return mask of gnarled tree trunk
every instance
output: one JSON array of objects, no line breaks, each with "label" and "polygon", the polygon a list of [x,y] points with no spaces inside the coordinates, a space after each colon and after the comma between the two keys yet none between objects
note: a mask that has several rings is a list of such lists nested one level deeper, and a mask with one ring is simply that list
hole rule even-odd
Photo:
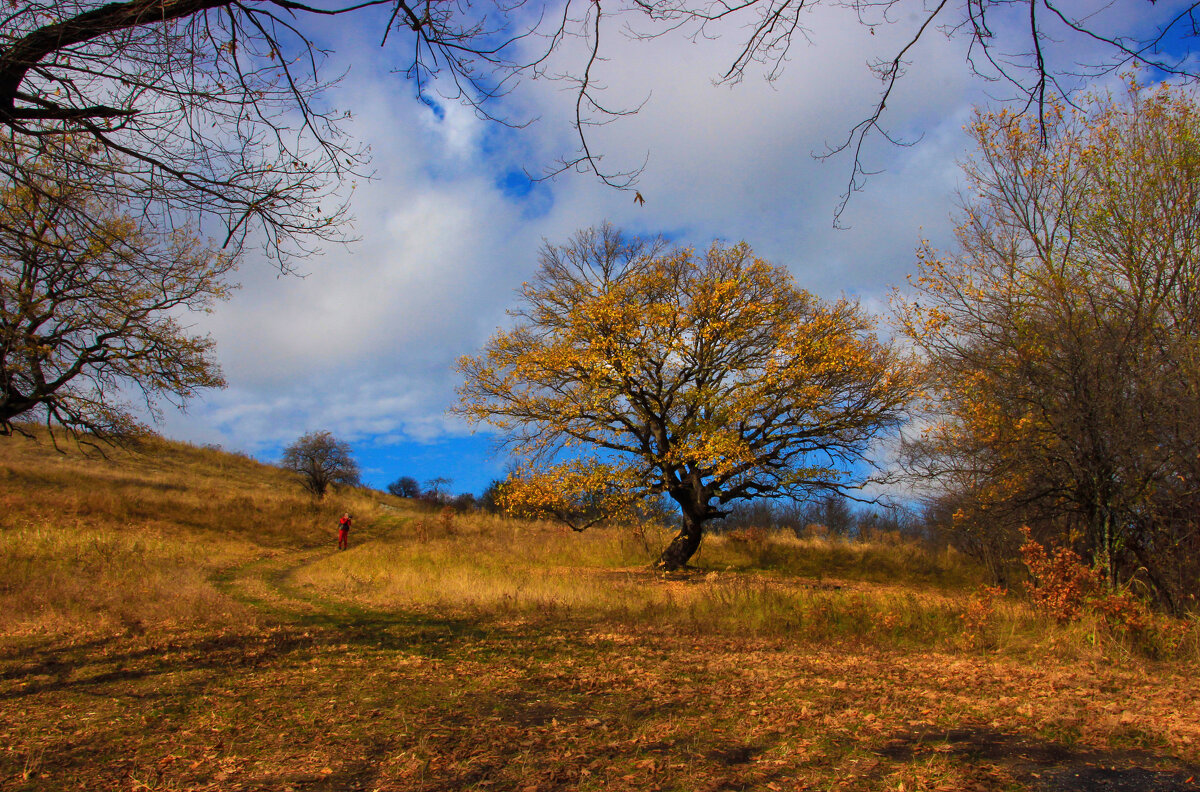
[{"label": "gnarled tree trunk", "polygon": [[674,571],[684,568],[689,560],[699,548],[703,535],[703,522],[685,516],[679,532],[661,554],[655,566],[659,569],[666,571]]}]

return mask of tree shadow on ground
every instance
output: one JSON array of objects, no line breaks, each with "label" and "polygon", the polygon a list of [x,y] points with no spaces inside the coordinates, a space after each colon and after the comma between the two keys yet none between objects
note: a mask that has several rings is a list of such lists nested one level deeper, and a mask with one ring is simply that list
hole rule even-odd
[{"label": "tree shadow on ground", "polygon": [[263,630],[246,628],[213,634],[188,632],[142,637],[119,633],[78,642],[65,641],[34,647],[10,647],[0,650],[0,702],[50,692],[102,690],[109,684],[142,680],[185,670],[214,675],[227,674],[231,669],[273,665],[298,652],[305,653],[336,643],[387,651],[404,651],[437,659],[453,652],[457,646],[494,637],[493,632],[468,619],[423,617],[408,614],[355,619],[335,614],[316,614],[301,624],[286,624]]},{"label": "tree shadow on ground", "polygon": [[921,755],[941,754],[963,759],[992,762],[1004,766],[1033,792],[1200,792],[1200,768],[1171,757],[1140,750],[1103,750],[1080,748],[983,727],[944,730],[926,730],[897,735],[879,751],[882,756],[899,761],[909,761]]}]

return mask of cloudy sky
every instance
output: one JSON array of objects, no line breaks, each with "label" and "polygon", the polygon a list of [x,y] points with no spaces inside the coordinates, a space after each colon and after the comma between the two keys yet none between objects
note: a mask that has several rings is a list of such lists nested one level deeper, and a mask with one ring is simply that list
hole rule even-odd
[{"label": "cloudy sky", "polygon": [[[638,184],[645,205],[584,175],[568,174],[533,186],[520,176],[524,167],[535,172],[572,150],[571,96],[560,82],[525,83],[502,107],[517,119],[540,119],[522,131],[503,129],[452,103],[423,104],[396,68],[403,53],[379,43],[370,19],[332,27],[330,74],[349,69],[331,99],[355,114],[349,130],[372,148],[376,179],[353,190],[356,243],[302,263],[303,277],[281,276],[269,264],[251,254],[237,274],[243,288],[196,326],[214,337],[229,387],[194,400],[185,415],[168,410],[160,429],[167,437],[221,445],[273,462],[283,446],[308,430],[326,429],[351,443],[367,483],[380,487],[402,475],[451,478],[453,492],[478,492],[505,468],[506,460],[491,453],[492,437],[444,413],[454,400],[456,358],[478,350],[515,304],[515,290],[534,272],[541,244],[565,242],[573,231],[607,221],[636,233],[661,233],[702,246],[716,238],[748,241],[759,254],[792,270],[800,285],[823,296],[854,295],[879,312],[885,310],[888,292],[912,270],[918,239],[948,245],[960,157],[968,153],[962,128],[974,105],[994,100],[997,87],[971,77],[965,65],[966,42],[930,34],[919,45],[888,109],[885,124],[915,146],[871,145],[864,159],[879,171],[851,201],[836,230],[832,218],[852,168],[847,156],[819,162],[811,154],[840,139],[872,109],[880,85],[864,64],[901,47],[915,17],[895,14],[896,24],[869,29],[844,9],[826,7],[807,17],[812,42],[798,41],[780,78],[770,84],[756,71],[732,88],[712,82],[733,57],[738,33],[697,43],[680,36],[641,42],[622,38],[615,17],[604,30],[608,60],[597,67],[611,106],[644,106],[638,113],[595,131],[593,143],[613,170],[647,164]],[[565,70],[582,53],[567,47],[559,63]],[[1171,3],[1145,7],[1166,15]]]}]

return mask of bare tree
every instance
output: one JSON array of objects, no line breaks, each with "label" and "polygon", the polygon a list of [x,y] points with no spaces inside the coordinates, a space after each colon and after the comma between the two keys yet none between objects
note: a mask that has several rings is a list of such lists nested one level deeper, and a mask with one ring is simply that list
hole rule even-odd
[{"label": "bare tree", "polygon": [[[436,85],[493,120],[492,101],[507,91],[512,79],[537,67],[541,58],[518,62],[511,54],[514,42],[533,31],[522,24],[524,1],[508,5],[435,2],[413,5],[385,0],[310,5],[289,0],[36,0],[15,4],[0,16],[0,126],[20,156],[47,156],[47,143],[64,134],[82,135],[94,143],[90,181],[98,193],[165,223],[186,221],[221,224],[225,243],[236,250],[253,237],[286,269],[290,260],[327,241],[344,238],[345,203],[336,189],[345,177],[365,176],[365,151],[346,137],[341,123],[350,115],[329,106],[328,89],[338,81],[323,73],[327,53],[311,37],[315,27],[349,15],[375,15],[380,40],[412,52],[405,73],[421,96]],[[560,168],[590,163],[595,173],[617,186],[627,186],[628,177],[601,171],[590,155],[562,162]],[[555,47],[568,27],[569,6],[556,33],[546,31],[548,47]],[[12,162],[0,159],[0,173],[11,177]],[[582,98],[593,90],[585,83],[578,90]]]},{"label": "bare tree", "polygon": [[20,181],[0,192],[0,429],[5,435],[14,430],[13,419],[41,414],[49,425],[59,424],[78,437],[83,433],[113,441],[138,429],[121,393],[140,393],[152,414],[159,398],[182,404],[200,388],[224,386],[212,354],[212,339],[190,335],[179,319],[180,309],[204,311],[229,292],[223,281],[235,259],[214,251],[185,229],[161,234],[144,219],[110,204],[86,182],[87,156],[76,152],[78,166],[70,158],[50,157],[20,160]]},{"label": "bare tree", "polygon": [[[523,77],[559,79],[571,86],[578,148],[547,171],[551,174],[574,168],[590,172],[617,188],[633,188],[639,168],[605,168],[588,130],[637,108],[611,107],[601,97],[605,47],[617,33],[651,38],[677,32],[699,39],[728,34],[741,37],[737,53],[719,78],[737,83],[756,67],[772,80],[781,72],[793,43],[818,35],[804,26],[808,13],[818,6],[840,5],[869,27],[898,26],[905,30],[897,51],[868,65],[882,83],[875,107],[826,153],[850,152],[853,162],[842,206],[870,171],[863,161],[864,145],[875,136],[898,143],[883,121],[895,87],[931,30],[967,39],[967,66],[1042,113],[1048,90],[1066,94],[1079,81],[1140,61],[1165,74],[1196,77],[1196,60],[1189,58],[1197,3],[1161,10],[1150,0],[1069,9],[1059,0],[931,0],[912,7],[897,0],[747,0],[715,4],[702,0],[631,0],[615,7],[590,0],[515,0],[509,3],[384,0],[309,3],[285,0],[35,0],[13,4],[0,18],[0,123],[19,147],[38,152],[46,140],[68,132],[86,135],[106,154],[94,163],[96,188],[168,219],[220,220],[228,244],[239,245],[255,234],[281,262],[341,233],[344,207],[334,189],[344,176],[364,173],[365,153],[343,136],[343,113],[328,107],[326,90],[332,83],[321,70],[326,53],[312,37],[314,26],[365,14],[378,26],[378,40],[408,54],[403,71],[418,93],[441,89],[486,117],[518,125],[527,119],[505,119],[495,104]],[[552,64],[551,57],[569,38],[583,42],[582,54],[575,64]],[[1137,6],[1145,33],[1129,36],[1118,11]],[[1082,66],[1074,57],[1080,43],[1100,48],[1100,61]]]},{"label": "bare tree", "polygon": [[[208,0],[133,0],[103,4],[81,0],[18,3],[0,23],[0,119],[19,158],[70,153],[51,144],[63,133],[82,137],[94,144],[88,163],[90,182],[105,200],[131,207],[162,225],[183,222],[221,223],[225,242],[236,251],[249,235],[261,235],[266,249],[285,263],[289,255],[308,251],[312,243],[341,237],[344,210],[333,194],[340,176],[360,170],[363,152],[343,140],[334,111],[321,109],[315,101],[323,85],[316,72],[322,55],[283,16],[283,4],[246,4]],[[9,176],[10,160],[0,161]]]},{"label": "bare tree", "polygon": [[282,467],[299,474],[305,487],[318,498],[323,498],[331,485],[357,486],[359,482],[359,469],[353,458],[349,444],[338,440],[329,431],[315,431],[303,435],[285,449],[281,462]]},{"label": "bare tree", "polygon": [[421,490],[420,498],[431,504],[442,505],[448,502],[450,498],[449,488],[452,483],[452,479],[440,476],[427,480],[424,484]]},{"label": "bare tree", "polygon": [[[921,43],[933,33],[966,40],[968,70],[994,85],[993,95],[1033,111],[1042,129],[1050,97],[1070,97],[1089,80],[1141,63],[1158,74],[1193,79],[1200,75],[1190,49],[1197,32],[1197,2],[1186,2],[1173,8],[1155,8],[1155,0],[1098,4],[1051,0],[924,0],[920,3],[897,0],[746,0],[714,3],[685,0],[633,0],[654,25],[639,35],[652,38],[679,29],[698,40],[722,35],[727,26],[736,26],[742,42],[719,81],[738,84],[752,68],[761,67],[769,81],[780,76],[794,43],[811,41],[819,32],[806,27],[805,18],[818,6],[842,6],[874,33],[876,28],[901,27],[900,44],[891,54],[868,61],[867,66],[881,84],[874,107],[839,140],[829,143],[821,158],[849,153],[852,160],[849,178],[834,216],[837,221],[853,193],[861,190],[872,171],[864,159],[865,147],[875,137],[899,146],[914,143],[896,136],[885,123],[886,109]],[[1138,33],[1130,33],[1131,21],[1121,11],[1136,6]],[[1096,61],[1080,61],[1079,51],[1096,51]]]}]

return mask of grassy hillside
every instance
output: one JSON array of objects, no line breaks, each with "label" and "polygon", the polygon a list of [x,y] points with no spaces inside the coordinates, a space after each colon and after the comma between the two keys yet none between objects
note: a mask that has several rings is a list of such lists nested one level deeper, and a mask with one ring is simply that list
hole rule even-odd
[{"label": "grassy hillside", "polygon": [[9,633],[51,633],[157,624],[254,618],[241,604],[212,585],[215,572],[276,551],[326,544],[341,508],[373,515],[388,496],[355,492],[316,505],[284,471],[240,456],[150,438],[135,450],[109,449],[104,457],[64,442],[58,452],[44,435],[37,442],[20,437],[0,438],[0,527],[7,552],[0,556],[0,627]]},{"label": "grassy hillside", "polygon": [[[0,789],[516,790],[551,789],[1200,790],[1200,669],[1196,623],[1161,622],[1154,633],[1136,636],[1096,620],[1061,625],[1032,611],[1020,597],[981,590],[978,572],[961,558],[893,539],[875,544],[744,536],[707,539],[694,572],[664,579],[647,568],[667,537],[655,531],[592,531],[579,536],[547,525],[444,513],[369,490],[341,492],[317,504],[286,473],[242,457],[160,441],[98,459],[19,438],[0,438],[0,739]],[[334,549],[336,516],[346,509],[357,515],[349,552]]]}]

